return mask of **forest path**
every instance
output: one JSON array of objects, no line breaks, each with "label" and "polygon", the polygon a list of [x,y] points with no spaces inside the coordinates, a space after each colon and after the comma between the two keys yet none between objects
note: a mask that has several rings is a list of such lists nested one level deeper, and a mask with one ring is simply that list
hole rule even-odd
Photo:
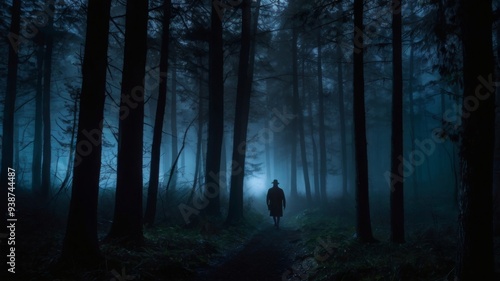
[{"label": "forest path", "polygon": [[233,280],[244,281],[270,281],[285,280],[289,270],[294,262],[300,255],[301,250],[295,244],[301,240],[301,232],[293,218],[290,217],[290,221],[285,220],[281,225],[279,230],[272,225],[272,219],[270,218],[269,226],[265,226],[259,231],[236,253],[222,262],[200,272],[196,280],[217,281]]}]

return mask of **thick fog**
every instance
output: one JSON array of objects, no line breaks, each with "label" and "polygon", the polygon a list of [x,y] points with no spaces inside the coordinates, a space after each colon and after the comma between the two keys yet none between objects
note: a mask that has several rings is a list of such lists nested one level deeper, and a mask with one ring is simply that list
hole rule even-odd
[{"label": "thick fog", "polygon": [[[487,219],[492,212],[498,213],[498,151],[498,99],[498,88],[499,57],[500,21],[498,2],[490,1],[481,8],[489,15],[477,22],[454,1],[394,1],[278,1],[273,0],[233,1],[69,1],[8,1],[1,3],[0,33],[6,35],[0,46],[0,86],[3,180],[7,180],[7,167],[15,170],[15,182],[21,212],[35,221],[34,214],[53,215],[60,232],[57,249],[72,257],[79,250],[92,261],[93,254],[84,249],[100,250],[98,243],[109,229],[108,237],[143,242],[143,229],[156,224],[171,231],[177,227],[207,229],[206,225],[224,227],[245,221],[259,225],[270,222],[269,190],[277,179],[287,201],[283,222],[298,232],[316,228],[299,228],[301,218],[336,218],[349,236],[371,243],[375,239],[363,239],[363,226],[383,236],[398,225],[409,230],[405,238],[421,237],[413,232],[428,227],[437,232],[466,226],[460,220],[469,207],[467,199],[494,197],[495,203],[474,214]],[[496,182],[490,193],[469,197],[468,186],[492,186]],[[285,239],[296,241],[314,238],[298,238],[286,232]],[[147,233],[147,240],[161,235]],[[471,46],[485,47],[476,53]],[[478,96],[479,87],[488,93]]]}]

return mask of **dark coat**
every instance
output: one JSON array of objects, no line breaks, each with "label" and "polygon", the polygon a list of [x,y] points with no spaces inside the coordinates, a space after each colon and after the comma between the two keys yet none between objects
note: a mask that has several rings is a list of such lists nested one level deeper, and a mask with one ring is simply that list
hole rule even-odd
[{"label": "dark coat", "polygon": [[286,202],[283,190],[280,188],[276,186],[269,189],[267,195],[266,201],[270,212],[270,216],[273,216],[280,217],[283,215],[283,211],[282,207],[286,207]]}]

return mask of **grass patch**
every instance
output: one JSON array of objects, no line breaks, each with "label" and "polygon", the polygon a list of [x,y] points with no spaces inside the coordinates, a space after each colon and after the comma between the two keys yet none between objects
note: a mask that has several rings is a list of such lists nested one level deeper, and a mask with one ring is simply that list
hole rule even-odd
[{"label": "grass patch", "polygon": [[188,228],[177,225],[172,226],[162,225],[145,230],[144,234],[146,243],[143,247],[133,250],[129,250],[113,245],[103,245],[102,250],[107,259],[120,261],[122,266],[128,269],[137,280],[162,280],[156,279],[159,275],[163,278],[168,277],[174,280],[189,280],[196,275],[196,271],[217,263],[231,252],[243,245],[258,229],[255,221],[260,215],[250,213],[246,222],[234,227],[222,227],[221,221],[200,221],[196,227]]},{"label": "grass patch", "polygon": [[[452,280],[452,272],[455,265],[455,234],[452,227],[427,228],[412,232],[407,234],[407,242],[403,244],[393,244],[386,239],[372,244],[360,243],[355,237],[355,229],[353,225],[341,224],[338,217],[324,215],[317,210],[307,210],[296,216],[297,223],[302,231],[303,240],[298,244],[309,254],[295,265],[297,274],[288,280],[328,280],[332,281],[377,280]],[[374,234],[377,238],[389,237],[389,231],[377,230]]]}]

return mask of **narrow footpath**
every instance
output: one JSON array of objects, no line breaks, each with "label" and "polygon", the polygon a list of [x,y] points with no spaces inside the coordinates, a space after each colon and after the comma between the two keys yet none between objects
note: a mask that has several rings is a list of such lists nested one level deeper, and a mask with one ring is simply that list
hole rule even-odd
[{"label": "narrow footpath", "polygon": [[271,223],[255,234],[242,249],[226,259],[200,272],[196,280],[215,281],[227,281],[231,280],[246,281],[256,281],[301,280],[299,272],[292,273],[295,264],[300,263],[304,257],[300,249],[296,246],[297,242],[301,240],[301,232],[293,222],[284,223],[278,230]]}]

